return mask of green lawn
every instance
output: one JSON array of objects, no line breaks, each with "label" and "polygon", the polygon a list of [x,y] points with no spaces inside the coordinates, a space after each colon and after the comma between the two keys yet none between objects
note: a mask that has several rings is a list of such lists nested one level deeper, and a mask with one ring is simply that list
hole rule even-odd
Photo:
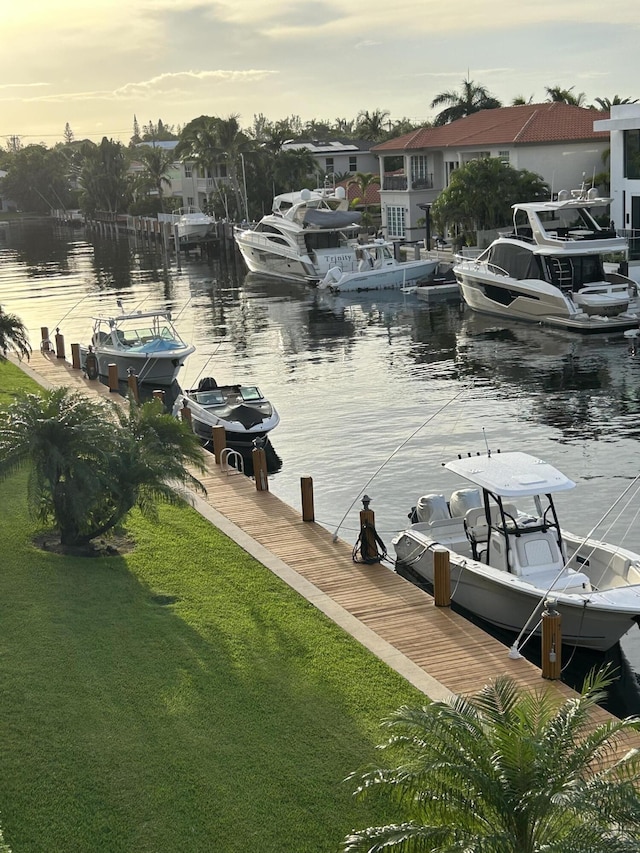
[{"label": "green lawn", "polygon": [[[16,853],[119,851],[278,853],[335,851],[349,829],[390,820],[389,811],[356,803],[343,777],[374,757],[374,745],[382,739],[378,722],[399,704],[422,702],[422,696],[192,510],[161,509],[161,523],[153,527],[135,514],[128,525],[137,545],[128,555],[96,559],[64,557],[35,549],[31,540],[37,528],[26,513],[26,475],[3,482],[0,503],[0,650],[2,771],[0,775],[0,814],[6,841]],[[0,363],[0,388],[27,384],[15,368]]]}]

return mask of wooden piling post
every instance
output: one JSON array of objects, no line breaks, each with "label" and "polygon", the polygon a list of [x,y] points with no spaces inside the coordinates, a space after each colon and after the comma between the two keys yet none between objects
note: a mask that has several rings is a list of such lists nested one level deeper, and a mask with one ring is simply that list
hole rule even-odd
[{"label": "wooden piling post", "polygon": [[377,550],[375,530],[375,515],[374,511],[369,509],[371,498],[365,494],[362,499],[363,507],[359,514],[360,520],[360,528],[361,532],[360,537],[361,555],[364,562],[372,562],[377,554]]},{"label": "wooden piling post", "polygon": [[558,680],[561,676],[561,648],[562,644],[561,623],[561,615],[556,609],[556,599],[548,598],[545,602],[545,611],[542,616],[542,677],[551,680]]},{"label": "wooden piling post", "polygon": [[304,476],[300,478],[301,488],[302,514],[303,521],[307,522],[311,522],[315,521],[314,508],[313,479],[309,476]]},{"label": "wooden piling post", "polygon": [[180,415],[182,420],[186,422],[190,425],[192,424],[192,413],[185,398],[183,400],[182,408],[180,411]]},{"label": "wooden piling post", "polygon": [[51,352],[51,345],[49,337],[49,331],[48,327],[41,327],[41,346],[42,352]]},{"label": "wooden piling post", "polygon": [[216,425],[212,427],[212,437],[213,449],[216,463],[221,465],[222,458],[222,454],[226,447],[226,433],[223,425]]},{"label": "wooden piling post", "polygon": [[164,400],[165,394],[164,390],[160,389],[155,389],[152,393],[152,397],[159,400],[164,406]]},{"label": "wooden piling post", "polygon": [[77,370],[81,370],[81,365],[80,344],[76,343],[72,343],[71,345],[72,367]]},{"label": "wooden piling post", "polygon": [[65,351],[64,336],[60,332],[59,328],[57,328],[55,337],[56,357],[59,359],[65,359]]},{"label": "wooden piling post", "polygon": [[118,369],[117,364],[111,362],[108,366],[108,385],[110,392],[119,392]]},{"label": "wooden piling post", "polygon": [[450,591],[451,587],[450,580],[450,555],[448,549],[441,545],[437,545],[432,548],[433,554],[434,576],[434,597],[435,605],[441,607],[449,607],[451,602]]},{"label": "wooden piling post", "polygon": [[138,378],[131,367],[127,378],[128,388],[130,393],[137,404],[139,404],[140,400],[138,382]]},{"label": "wooden piling post", "polygon": [[266,454],[264,448],[260,447],[255,447],[252,452],[252,458],[255,482],[257,491],[269,491],[267,471]]}]

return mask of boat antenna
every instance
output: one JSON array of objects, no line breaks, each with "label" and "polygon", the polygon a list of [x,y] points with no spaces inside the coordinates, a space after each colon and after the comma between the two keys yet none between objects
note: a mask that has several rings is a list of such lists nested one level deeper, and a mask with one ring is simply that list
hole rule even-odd
[{"label": "boat antenna", "polygon": [[485,428],[483,426],[482,431],[483,435],[487,452],[487,457],[490,458],[491,456],[491,450],[489,446],[486,434]]},{"label": "boat antenna", "polygon": [[64,320],[71,314],[74,312],[78,305],[79,305],[87,298],[92,294],[86,294],[81,297],[63,317],[56,323],[54,325],[55,328],[59,328]]},{"label": "boat antenna", "polygon": [[443,411],[462,394],[468,389],[463,388],[453,396],[416,429],[399,445],[392,452],[377,469],[356,495],[354,499],[345,512],[334,532],[333,537],[333,542],[337,541],[339,531],[346,518],[358,499],[387,464],[404,446],[439,414]]}]

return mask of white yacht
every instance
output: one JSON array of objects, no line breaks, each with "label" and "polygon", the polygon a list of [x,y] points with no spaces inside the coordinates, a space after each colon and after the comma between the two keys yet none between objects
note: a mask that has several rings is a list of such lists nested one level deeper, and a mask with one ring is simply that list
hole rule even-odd
[{"label": "white yacht", "polygon": [[446,463],[444,467],[464,479],[470,488],[455,489],[448,497],[438,492],[421,497],[410,515],[412,524],[393,539],[399,565],[409,567],[432,584],[434,579],[434,547],[441,546],[449,551],[453,602],[502,629],[517,632],[528,626],[537,633],[544,601],[551,598],[562,617],[562,638],[567,644],[602,651],[612,647],[640,618],[640,554],[622,547],[568,532],[560,527],[552,495],[572,489],[576,485],[553,466],[524,452],[510,452],[463,456]]},{"label": "white yacht", "polygon": [[611,200],[598,197],[596,189],[559,192],[557,201],[533,202],[513,205],[513,229],[500,234],[487,249],[475,258],[458,257],[454,270],[463,298],[470,308],[479,312],[558,326],[584,332],[607,331],[632,328],[640,322],[640,304],[636,282],[619,272],[605,271],[605,258],[611,257],[627,258],[627,242],[608,225],[603,227],[592,213],[593,208],[607,206]]},{"label": "white yacht", "polygon": [[274,199],[271,213],[263,217],[254,228],[238,228],[235,232],[235,240],[249,270],[256,273],[297,281],[316,283],[324,278],[330,269],[338,267],[343,271],[356,272],[360,261],[356,254],[358,233],[361,213],[350,210],[344,187],[327,187],[314,190],[304,189],[300,191],[278,195]]},{"label": "white yacht", "polygon": [[319,288],[326,288],[335,293],[357,292],[390,289],[400,289],[404,287],[415,286],[419,282],[424,282],[433,277],[439,266],[438,261],[430,258],[401,262],[395,259],[392,242],[380,239],[358,245],[355,250],[358,264],[356,271],[346,271],[340,266],[331,267],[319,284]]}]

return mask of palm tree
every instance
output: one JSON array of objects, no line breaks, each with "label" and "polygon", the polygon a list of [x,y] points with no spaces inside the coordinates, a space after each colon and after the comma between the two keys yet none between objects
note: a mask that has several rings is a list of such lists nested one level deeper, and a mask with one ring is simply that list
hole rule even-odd
[{"label": "palm tree", "polygon": [[522,105],[529,105],[533,103],[533,97],[532,95],[527,98],[523,95],[518,95],[513,98],[511,103],[513,106]]},{"label": "palm tree", "polygon": [[52,519],[64,545],[82,545],[112,529],[136,506],[153,517],[156,501],[185,502],[183,486],[202,487],[184,466],[191,464],[202,470],[203,462],[198,439],[180,421],[163,413],[159,400],[146,403],[139,408],[131,404],[128,416],[113,403],[92,400],[65,387],[28,395],[16,400],[0,417],[0,479],[26,465],[29,469],[28,501],[33,515],[44,523]]},{"label": "palm tree", "polygon": [[175,156],[172,152],[156,146],[145,146],[139,149],[139,155],[144,167],[144,178],[147,184],[157,193],[160,203],[160,210],[164,212],[164,186],[171,186],[171,181],[169,175]]},{"label": "palm tree", "polygon": [[635,749],[614,761],[625,734],[640,730],[639,718],[613,719],[594,727],[592,713],[611,680],[605,671],[587,676],[581,695],[561,703],[547,688],[533,693],[519,689],[513,680],[504,676],[472,698],[430,703],[420,708],[402,707],[385,723],[392,733],[383,747],[397,751],[398,763],[353,774],[348,779],[357,783],[356,794],[387,794],[407,816],[407,821],[355,831],[344,840],[345,853],[393,851],[438,851],[442,853],[578,853],[637,851],[640,840],[640,799],[637,788],[640,777],[640,753]]},{"label": "palm tree", "polygon": [[558,102],[576,106],[583,106],[585,99],[585,93],[582,92],[577,95],[573,95],[573,86],[568,89],[564,89],[558,86],[552,87],[545,87],[548,102]]},{"label": "palm tree", "polygon": [[189,122],[183,129],[180,136],[180,140],[174,151],[174,155],[181,160],[194,162],[199,174],[205,178],[208,172],[213,178],[214,191],[218,192],[218,182],[215,176],[221,157],[218,139],[218,127],[216,118],[209,116],[203,115]]},{"label": "palm tree", "polygon": [[627,104],[633,104],[638,103],[638,99],[622,98],[616,94],[613,99],[596,97],[594,101],[598,104],[597,108],[601,111],[610,111],[612,106]]},{"label": "palm tree", "polygon": [[364,110],[358,113],[356,124],[356,134],[362,138],[374,142],[380,141],[385,138],[387,134],[387,127],[390,115],[388,111],[376,109],[371,112]]},{"label": "palm tree", "polygon": [[502,106],[501,102],[490,95],[485,87],[477,85],[472,81],[468,79],[462,81],[462,88],[460,93],[453,91],[446,91],[436,96],[431,103],[432,108],[445,104],[449,105],[437,115],[434,121],[434,126],[441,126],[484,109],[494,109]]},{"label": "palm tree", "polygon": [[10,350],[14,351],[20,359],[25,358],[29,360],[31,351],[31,347],[28,341],[28,334],[24,325],[17,315],[3,312],[1,305],[0,308],[0,359],[5,360]]},{"label": "palm tree", "polygon": [[367,191],[370,186],[376,185],[380,186],[380,179],[378,174],[370,173],[356,172],[355,176],[349,181],[349,186],[353,185],[357,186],[359,193],[359,197],[355,199],[351,202],[352,206],[363,205],[364,209],[362,218],[365,225],[371,225],[369,210],[369,206],[366,199]]}]

